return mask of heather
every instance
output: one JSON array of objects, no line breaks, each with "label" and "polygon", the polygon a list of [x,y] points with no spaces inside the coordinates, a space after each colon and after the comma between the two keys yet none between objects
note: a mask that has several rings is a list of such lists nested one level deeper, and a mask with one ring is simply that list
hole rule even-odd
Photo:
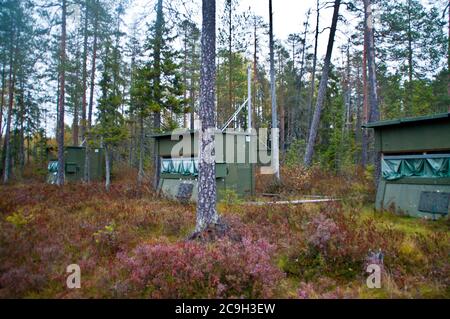
[{"label": "heather", "polygon": [[[101,184],[69,184],[60,188],[31,179],[0,187],[0,297],[6,298],[299,298],[449,298],[450,256],[449,224],[447,220],[431,221],[396,215],[389,211],[377,212],[373,211],[373,185],[368,173],[357,171],[339,175],[316,169],[305,171],[302,167],[283,168],[284,185],[281,199],[315,195],[333,196],[341,201],[320,204],[251,206],[229,194],[217,207],[229,227],[228,236],[213,241],[187,240],[195,225],[195,205],[169,201],[154,194],[149,187],[138,187],[134,182],[135,172],[115,172],[115,180],[108,193]],[[367,289],[365,268],[370,263],[378,263],[382,268],[382,289]],[[77,263],[81,269],[81,289],[66,289],[66,265]],[[259,177],[258,188],[260,193],[277,192],[276,186]]]}]

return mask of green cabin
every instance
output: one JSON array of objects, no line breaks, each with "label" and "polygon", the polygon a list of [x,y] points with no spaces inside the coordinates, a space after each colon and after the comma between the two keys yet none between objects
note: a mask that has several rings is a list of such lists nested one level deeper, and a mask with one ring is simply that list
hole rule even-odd
[{"label": "green cabin", "polygon": [[441,217],[448,217],[450,198],[450,113],[426,116],[368,123],[364,127],[374,129],[375,139],[375,150],[381,153],[381,164],[382,176],[377,190],[376,201],[376,209],[383,209],[393,208],[398,212],[413,216],[433,219]]},{"label": "green cabin", "polygon": [[[85,154],[86,148],[81,146],[68,146],[64,148],[65,164],[65,180],[71,182],[82,181],[84,177],[85,159]],[[91,180],[96,181],[104,180],[105,175],[105,160],[103,148],[92,148],[90,151],[90,172]],[[56,159],[49,161],[48,168],[48,173],[47,182],[52,184],[56,183],[56,175],[58,167],[58,163]]]},{"label": "green cabin", "polygon": [[[193,201],[197,201],[198,153],[198,131],[184,131],[176,134],[168,133],[153,135],[156,151],[159,157],[160,165],[158,191],[167,197],[174,199]],[[256,134],[241,132],[223,132],[219,130],[215,131],[216,152],[216,174],[217,196],[219,201],[225,190],[233,190],[240,198],[253,196],[255,192],[256,146]]]}]

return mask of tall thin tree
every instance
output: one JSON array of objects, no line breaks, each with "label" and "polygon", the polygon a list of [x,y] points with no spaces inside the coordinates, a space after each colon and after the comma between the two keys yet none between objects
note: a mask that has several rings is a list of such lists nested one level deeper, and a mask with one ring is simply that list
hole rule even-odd
[{"label": "tall thin tree", "polygon": [[278,122],[276,100],[276,89],[275,76],[274,53],[273,26],[273,21],[272,0],[269,0],[269,14],[270,18],[269,29],[269,35],[270,57],[270,71],[271,93],[272,119],[271,144],[272,165],[277,182],[281,181],[280,180],[279,163],[279,137]]},{"label": "tall thin tree", "polygon": [[[374,35],[373,32],[373,18],[372,13],[371,0],[364,0],[365,24],[367,35],[367,49],[368,47],[367,58],[368,71],[369,83],[368,89],[369,95],[370,111],[369,118],[369,122],[379,121],[379,111],[377,89],[376,69],[375,60]],[[380,177],[381,161],[380,154],[374,149],[375,179],[377,185]]]},{"label": "tall thin tree", "polygon": [[324,64],[322,71],[322,76],[320,81],[318,94],[317,101],[312,122],[307,146],[304,159],[304,165],[309,167],[312,163],[314,152],[314,148],[318,132],[320,122],[320,118],[326,94],[327,87],[329,74],[330,65],[336,30],[338,19],[341,0],[335,0],[334,5],[334,9],[328,44]]},{"label": "tall thin tree", "polygon": [[56,183],[60,186],[64,185],[64,174],[65,170],[64,153],[64,118],[65,96],[65,75],[66,53],[66,25],[67,5],[66,0],[62,0],[62,20],[61,29],[60,50],[59,73],[59,88],[58,119],[57,143],[58,145],[58,164],[57,179]]}]

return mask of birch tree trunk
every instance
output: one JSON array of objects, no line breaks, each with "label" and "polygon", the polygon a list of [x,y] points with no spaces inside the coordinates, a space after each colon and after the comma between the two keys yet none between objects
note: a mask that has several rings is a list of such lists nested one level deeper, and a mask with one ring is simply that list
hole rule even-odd
[{"label": "birch tree trunk", "polygon": [[216,189],[215,166],[215,141],[214,137],[215,125],[215,102],[216,68],[215,62],[216,50],[216,5],[215,0],[202,0],[202,20],[201,53],[202,58],[200,80],[200,108],[199,113],[201,124],[199,135],[199,166],[198,189],[198,197],[195,235],[209,227],[222,226],[216,208]]},{"label": "birch tree trunk", "polygon": [[331,58],[335,35],[339,12],[340,0],[335,0],[334,5],[334,9],[332,21],[326,55],[322,72],[322,76],[320,81],[317,101],[312,122],[307,146],[304,159],[304,166],[311,166],[314,153],[314,149],[315,143],[317,136],[320,123],[320,117],[326,94],[329,72]]},{"label": "birch tree trunk", "polygon": [[280,181],[279,162],[279,135],[277,114],[276,99],[275,67],[274,64],[274,51],[273,28],[273,19],[272,4],[272,0],[269,0],[269,14],[270,18],[269,31],[270,60],[270,74],[271,90],[272,122],[271,149],[272,163],[272,167],[274,170],[274,174],[278,183]]},{"label": "birch tree trunk", "polygon": [[66,4],[66,0],[62,0],[62,16],[61,37],[60,60],[60,88],[58,108],[58,134],[57,138],[58,148],[58,164],[57,179],[56,184],[60,186],[64,185],[64,174],[65,170],[64,151],[64,121],[65,87],[65,75],[66,53],[66,12],[67,8]]}]

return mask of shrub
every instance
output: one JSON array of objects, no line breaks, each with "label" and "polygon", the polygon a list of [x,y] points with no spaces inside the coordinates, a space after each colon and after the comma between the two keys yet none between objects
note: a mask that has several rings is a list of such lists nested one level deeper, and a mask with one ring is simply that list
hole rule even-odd
[{"label": "shrub", "polygon": [[95,232],[93,235],[94,240],[100,252],[104,253],[108,253],[115,252],[118,248],[118,239],[115,221],[111,222],[103,228]]},{"label": "shrub", "polygon": [[17,228],[20,228],[26,225],[32,220],[34,216],[32,214],[26,215],[25,215],[21,212],[16,212],[6,217],[5,220],[13,225]]},{"label": "shrub", "polygon": [[270,262],[274,247],[262,240],[254,242],[245,239],[240,243],[220,240],[213,244],[206,245],[196,242],[144,244],[134,249],[131,255],[123,254],[118,254],[118,261],[121,265],[118,275],[127,278],[122,281],[118,280],[114,287],[121,287],[114,292],[120,296],[140,296],[154,298],[253,298],[266,298],[273,297],[275,293],[273,283],[278,281],[282,277],[282,273]]}]

